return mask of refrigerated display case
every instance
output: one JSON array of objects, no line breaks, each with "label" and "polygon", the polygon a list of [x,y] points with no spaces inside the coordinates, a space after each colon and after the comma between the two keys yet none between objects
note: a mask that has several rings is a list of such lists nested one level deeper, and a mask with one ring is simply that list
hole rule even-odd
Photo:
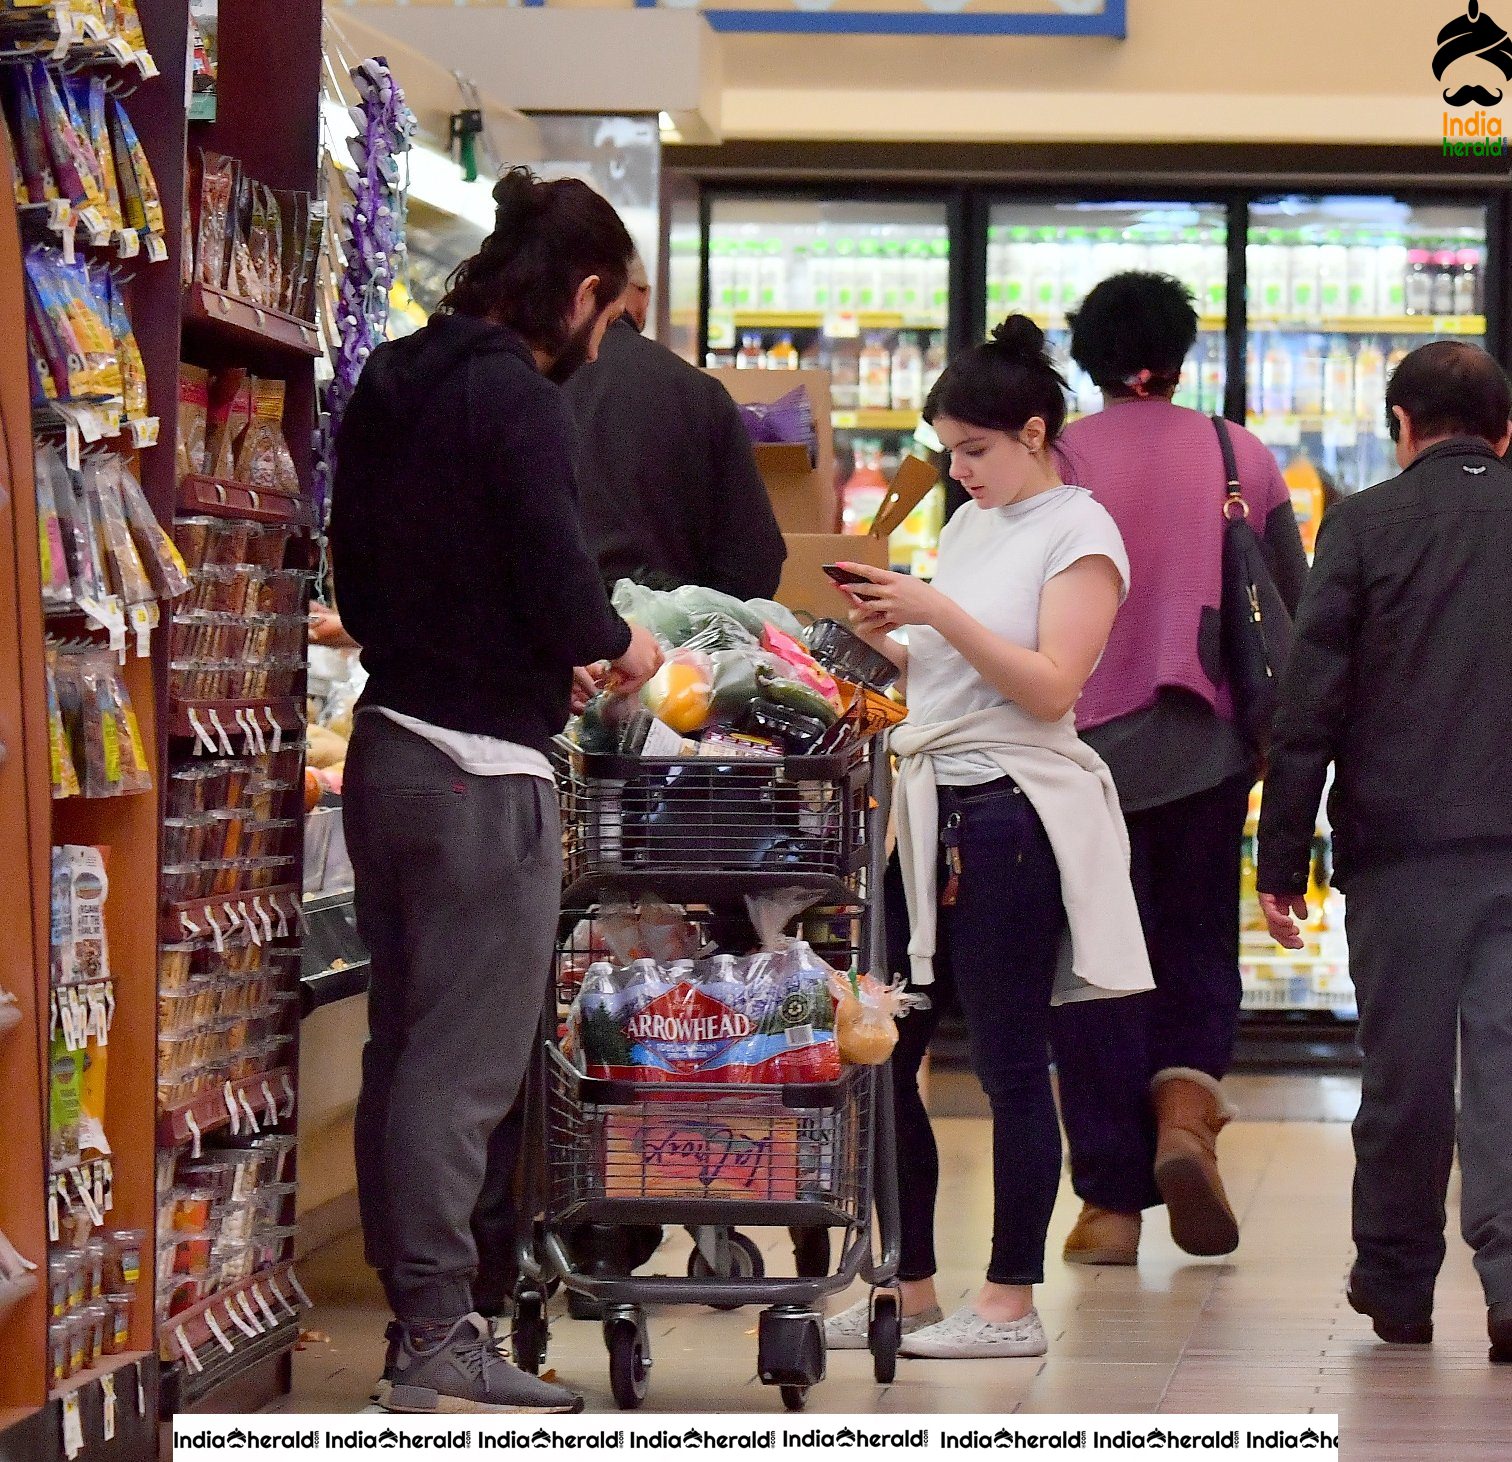
[{"label": "refrigerated display case", "polygon": [[1070,389],[1072,418],[1100,410],[1103,393],[1071,360],[1069,316],[1093,286],[1113,275],[1130,271],[1151,271],[1173,275],[1188,286],[1199,313],[1199,334],[1176,398],[1179,403],[1214,414],[1224,410],[1227,373],[1228,210],[1220,203],[1062,201],[1046,203],[998,203],[991,206],[987,231],[985,325],[987,330],[1012,313],[1028,313],[1045,331]]},{"label": "refrigerated display case", "polygon": [[1386,384],[1397,363],[1415,347],[1435,338],[1460,338],[1486,344],[1485,274],[1488,219],[1484,205],[1413,204],[1392,197],[1286,195],[1252,201],[1245,251],[1248,331],[1245,362],[1247,424],[1273,448],[1286,474],[1306,546],[1311,551],[1322,512],[1333,494],[1350,494],[1397,471],[1384,405]]},{"label": "refrigerated display case", "polygon": [[[774,197],[714,198],[708,212],[705,365],[774,370],[815,368],[830,371],[842,528],[860,533],[868,527],[901,455],[912,448],[927,393],[944,368],[951,311],[949,218],[945,204],[924,202],[869,203]],[[891,539],[894,566],[929,576],[943,518],[944,490],[936,489]]]}]

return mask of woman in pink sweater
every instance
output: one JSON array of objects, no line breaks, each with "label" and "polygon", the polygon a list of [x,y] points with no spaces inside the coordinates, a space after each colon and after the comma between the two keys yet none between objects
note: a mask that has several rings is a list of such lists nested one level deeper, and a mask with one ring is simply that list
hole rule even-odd
[{"label": "woman in pink sweater", "polygon": [[[1198,327],[1188,291],[1169,276],[1129,273],[1096,285],[1073,316],[1072,355],[1106,395],[1106,409],[1067,428],[1059,444],[1066,480],[1081,483],[1114,518],[1128,547],[1133,587],[1077,708],[1078,730],[1112,770],[1131,836],[1132,873],[1157,989],[1125,1000],[1061,1006],[1051,1025],[1074,1185],[1085,1206],[1064,1250],[1070,1262],[1135,1264],[1143,1208],[1167,1204],[1174,1239],[1189,1254],[1220,1255],[1237,1247],[1239,1231],[1216,1165],[1216,1137],[1231,1115],[1218,1087],[1231,1062],[1239,1013],[1239,877],[1243,827],[1259,758],[1237,729],[1218,651],[1225,470],[1214,425],[1206,416],[1171,403]],[[1230,426],[1243,491],[1287,606],[1295,610],[1307,562],[1284,482],[1271,452],[1252,433]]]}]

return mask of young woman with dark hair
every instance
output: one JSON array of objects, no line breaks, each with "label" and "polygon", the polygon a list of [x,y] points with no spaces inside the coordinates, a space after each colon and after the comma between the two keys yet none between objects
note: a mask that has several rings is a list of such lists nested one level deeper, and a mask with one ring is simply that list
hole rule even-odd
[{"label": "young woman with dark hair", "polygon": [[[1235,1249],[1239,1232],[1216,1165],[1216,1140],[1230,1113],[1218,1086],[1232,1059],[1240,1004],[1239,885],[1242,834],[1259,758],[1237,731],[1218,650],[1225,469],[1215,425],[1201,414],[1171,403],[1199,323],[1186,288],[1169,276],[1130,272],[1097,284],[1072,317],[1072,355],[1105,393],[1106,409],[1069,427],[1058,447],[1059,460],[1111,515],[1127,544],[1134,586],[1077,708],[1077,728],[1112,770],[1129,829],[1134,880],[1157,990],[1114,1012],[1089,1005],[1059,1009],[1052,1026],[1073,1185],[1085,1205],[1064,1251],[1072,1263],[1135,1264],[1144,1208],[1166,1203],[1176,1243],[1190,1254],[1218,1255]],[[1294,610],[1307,566],[1285,483],[1271,451],[1240,426],[1229,425],[1249,520],[1267,546],[1282,595]]]},{"label": "young woman with dark hair", "polygon": [[498,1354],[478,1290],[479,1254],[470,1224],[486,1178],[503,1179],[497,1139],[522,1083],[544,1001],[560,897],[561,851],[556,795],[546,749],[567,720],[575,668],[609,659],[627,690],[648,680],[661,659],[654,641],[613,612],[578,522],[570,413],[554,381],[593,356],[623,292],[632,241],[611,206],[578,180],[543,182],[517,168],[498,182],[496,229],[457,272],[443,309],[413,336],[378,346],[363,370],[340,430],[330,540],[341,614],[369,672],[345,769],[345,829],[356,878],[356,924],[371,957],[368,1039],[356,1120],[358,1183],[366,1250],[396,1315],[378,1398],[394,1412],[580,1410],[573,1393],[517,1371]]},{"label": "young woman with dark hair", "polygon": [[[1123,824],[1107,769],[1075,736],[1072,708],[1100,655],[1127,585],[1127,562],[1117,529],[1084,489],[1062,482],[1050,450],[1065,418],[1064,386],[1032,321],[1017,315],[951,364],[932,390],[925,412],[950,456],[950,472],[971,498],[944,529],[935,583],[851,564],[868,581],[851,589],[859,631],[904,671],[911,715],[891,741],[899,759],[898,858],[889,873],[889,968],[909,970],[914,987],[934,992],[934,1004],[904,1020],[894,1063],[903,1221],[901,1278],[906,1354],[942,1358],[1039,1355],[1047,1348],[1031,1288],[1043,1279],[1043,1245],[1060,1177],[1060,1138],[1047,1067],[1051,1003],[1149,988]],[[993,1110],[994,1220],[986,1282],[971,1304],[943,1319],[936,1294],[933,1231],[939,1160],[917,1079],[939,998],[952,988],[968,1024],[973,1064]],[[865,1302],[828,1322],[829,1343],[842,1349],[865,1345]],[[907,648],[891,635],[907,627]]]}]

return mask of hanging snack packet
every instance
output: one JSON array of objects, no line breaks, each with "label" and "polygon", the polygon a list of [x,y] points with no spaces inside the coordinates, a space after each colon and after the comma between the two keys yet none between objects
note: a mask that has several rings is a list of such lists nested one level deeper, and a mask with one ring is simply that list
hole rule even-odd
[{"label": "hanging snack packet", "polygon": [[68,8],[72,12],[76,31],[92,40],[106,40],[111,33],[111,29],[107,24],[102,7],[101,0],[69,0]]},{"label": "hanging snack packet", "polygon": [[101,281],[108,304],[110,322],[122,378],[122,393],[125,419],[129,421],[142,420],[150,414],[145,363],[121,294],[112,276],[106,273]]},{"label": "hanging snack packet", "polygon": [[250,285],[255,292],[251,297],[255,303],[272,308],[277,308],[279,262],[281,254],[278,207],[270,189],[255,181],[250,187],[252,205],[249,232]]},{"label": "hanging snack packet", "polygon": [[59,658],[58,680],[59,698],[86,797],[107,797],[151,790],[150,770],[130,694],[120,678],[113,656],[109,650],[62,651]]},{"label": "hanging snack packet", "polygon": [[57,800],[81,795],[81,789],[63,720],[56,676],[57,657],[55,648],[49,644],[45,653],[45,680],[48,720],[51,787],[52,797]]},{"label": "hanging snack packet", "polygon": [[260,303],[258,286],[252,261],[252,234],[254,226],[254,199],[257,185],[243,173],[239,173],[231,214],[230,237],[230,264],[227,287],[230,292],[241,298]]},{"label": "hanging snack packet", "polygon": [[68,470],[54,447],[45,445],[37,450],[37,471],[50,476],[72,586],[74,601],[78,608],[103,624],[108,617],[107,606],[109,592],[97,546],[99,537],[90,503],[79,478]]},{"label": "hanging snack packet", "polygon": [[129,116],[117,98],[110,110],[111,132],[117,170],[122,172],[121,153],[125,152],[134,177],[144,217],[143,227],[150,258],[157,260],[166,258],[166,221],[160,193],[152,169]]},{"label": "hanging snack packet", "polygon": [[39,245],[28,249],[24,263],[28,308],[28,341],[33,357],[38,363],[38,374],[47,400],[70,399],[74,396],[74,364],[82,371],[83,346],[74,333],[73,321],[53,265],[56,255]]},{"label": "hanging snack packet", "polygon": [[308,195],[293,191],[271,190],[271,196],[278,211],[279,222],[276,290],[270,301],[273,306],[287,313],[292,313],[294,296],[297,291],[303,243],[308,220],[302,209],[308,209]]},{"label": "hanging snack packet", "polygon": [[206,458],[208,475],[227,480],[235,478],[236,447],[252,416],[252,394],[250,380],[245,368],[231,367],[217,373],[212,381],[208,417]]},{"label": "hanging snack packet", "polygon": [[110,976],[105,910],[109,887],[103,850],[96,846],[66,845],[55,850],[55,856],[60,853],[67,882],[66,935],[60,965],[60,984],[74,984],[108,980]]},{"label": "hanging snack packet", "polygon": [[34,86],[33,73],[26,67],[9,68],[9,84],[5,91],[5,109],[10,128],[16,165],[22,186],[17,196],[20,204],[42,204],[59,199],[61,195],[48,151]]},{"label": "hanging snack packet", "polygon": [[280,380],[250,380],[252,400],[252,417],[239,442],[235,468],[235,478],[256,488],[298,497],[300,490],[300,482],[282,428],[285,399],[285,383]]},{"label": "hanging snack packet", "polygon": [[81,163],[83,144],[75,133],[51,73],[44,64],[36,62],[29,70],[31,89],[36,102],[41,130],[60,195],[78,209],[88,206],[90,200],[85,177],[92,177],[87,163]]},{"label": "hanging snack packet", "polygon": [[158,597],[166,602],[180,598],[192,589],[193,583],[183,559],[171,537],[153,513],[138,479],[129,464],[120,458],[114,457],[115,471],[129,528]]},{"label": "hanging snack packet", "polygon": [[116,459],[112,456],[108,461],[93,455],[85,460],[80,476],[99,525],[105,548],[111,590],[128,606],[152,602],[156,597],[128,525],[121,496],[118,471],[112,465]]},{"label": "hanging snack packet", "polygon": [[71,1050],[55,1013],[49,1061],[49,1149],[50,1167],[55,1172],[78,1166],[79,1160],[80,1079],[82,1072],[82,1053]]},{"label": "hanging snack packet", "polygon": [[107,117],[107,93],[103,77],[95,76],[88,82],[88,135],[102,191],[103,211],[112,233],[122,233],[125,227]]},{"label": "hanging snack packet", "polygon": [[189,475],[200,475],[207,472],[207,422],[210,386],[208,371],[196,366],[181,363],[179,370],[177,452],[177,474],[179,482]]},{"label": "hanging snack packet", "polygon": [[237,190],[238,165],[235,160],[203,149],[200,154],[200,187],[196,255],[199,283],[216,288],[226,288],[228,281],[228,259],[234,234],[233,216]]},{"label": "hanging snack packet", "polygon": [[328,205],[325,201],[311,199],[308,204],[307,220],[298,289],[290,312],[309,322],[315,319],[316,282],[320,264],[328,214]]},{"label": "hanging snack packet", "polygon": [[53,264],[52,272],[73,338],[78,342],[83,369],[70,368],[70,382],[73,396],[119,402],[122,395],[122,376],[113,334],[108,323],[108,305],[101,297],[95,276],[83,262],[68,264],[60,260]]},{"label": "hanging snack packet", "polygon": [[[97,148],[91,124],[92,82],[81,76],[63,78],[59,92],[73,132],[79,143],[76,160],[88,197],[87,207],[81,212],[80,220],[90,230],[92,242],[99,243],[119,229],[118,204],[116,218],[112,220],[103,158]],[[103,79],[98,79],[102,122],[104,102]]]},{"label": "hanging snack packet", "polygon": [[38,525],[40,566],[44,609],[51,611],[63,610],[73,606],[74,598],[52,472],[43,470],[40,447],[34,473]]}]

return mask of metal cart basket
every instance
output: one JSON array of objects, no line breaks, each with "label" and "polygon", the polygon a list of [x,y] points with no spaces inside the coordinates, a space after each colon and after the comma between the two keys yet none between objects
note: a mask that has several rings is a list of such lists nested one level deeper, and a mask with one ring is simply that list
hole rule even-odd
[{"label": "metal cart basket", "polygon": [[[890,1067],[844,1067],[838,1081],[810,1085],[606,1080],[584,1076],[559,1049],[553,1033],[543,1044],[532,1093],[542,1165],[528,1211],[540,1217],[521,1249],[513,1335],[514,1360],[532,1372],[544,1365],[548,1340],[544,1298],[552,1282],[600,1308],[615,1400],[624,1409],[642,1404],[651,1365],[644,1307],[684,1303],[727,1309],[759,1304],[758,1373],[795,1410],[826,1371],[821,1301],[863,1278],[872,1288],[869,1347],[877,1380],[891,1381],[902,1336],[896,1277],[899,1221]],[[856,933],[821,951],[832,960],[864,955],[863,969],[886,964],[880,905],[890,780],[884,738],[831,755],[754,761],[651,760],[566,753],[562,777],[568,908],[585,912],[601,900],[654,894],[709,915],[752,893],[801,886]],[[686,1226],[696,1239],[686,1275],[603,1276],[574,1259],[568,1235],[584,1226]],[[788,1227],[796,1239],[839,1232],[839,1253],[800,1247],[797,1277],[766,1276],[757,1249],[736,1226]],[[558,1000],[570,995],[574,914],[566,914],[557,972]]]}]

